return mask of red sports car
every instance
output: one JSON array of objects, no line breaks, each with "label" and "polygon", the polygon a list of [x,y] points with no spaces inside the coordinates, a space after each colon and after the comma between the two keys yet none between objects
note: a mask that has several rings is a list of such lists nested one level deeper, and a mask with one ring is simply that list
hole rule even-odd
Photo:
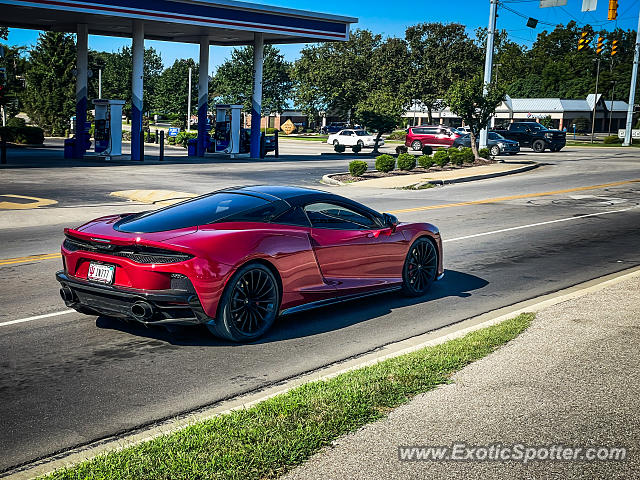
[{"label": "red sports car", "polygon": [[271,327],[277,316],[387,291],[403,289],[409,295],[417,296],[425,294],[433,282],[443,276],[441,237],[437,228],[429,223],[401,223],[392,215],[379,213],[347,198],[314,189],[274,186],[249,186],[221,190],[161,209],[135,214],[111,215],[94,220],[76,229],[65,229],[66,238],[62,246],[63,270],[56,275],[66,305],[82,313],[130,319],[147,324],[205,324],[214,335],[236,341],[256,340]]}]

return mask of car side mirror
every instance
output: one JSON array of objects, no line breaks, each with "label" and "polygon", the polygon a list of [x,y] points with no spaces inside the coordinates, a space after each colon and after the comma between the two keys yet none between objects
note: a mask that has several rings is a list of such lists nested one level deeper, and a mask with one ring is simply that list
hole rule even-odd
[{"label": "car side mirror", "polygon": [[393,215],[387,213],[383,213],[383,219],[385,226],[389,228],[394,232],[395,232],[398,224],[399,223],[397,217]]}]

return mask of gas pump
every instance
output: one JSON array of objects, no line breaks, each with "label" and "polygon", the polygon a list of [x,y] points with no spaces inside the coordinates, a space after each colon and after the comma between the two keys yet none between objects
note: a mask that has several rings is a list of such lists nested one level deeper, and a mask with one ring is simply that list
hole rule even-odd
[{"label": "gas pump", "polygon": [[215,107],[216,112],[215,119],[215,130],[213,135],[215,147],[214,152],[221,153],[229,154],[233,157],[241,153],[240,147],[241,139],[241,125],[240,118],[242,105],[218,104]]},{"label": "gas pump", "polygon": [[95,108],[95,130],[94,134],[95,142],[95,153],[101,156],[106,156],[110,157],[122,155],[122,108],[125,102],[124,100],[113,100],[97,99],[93,101]]}]

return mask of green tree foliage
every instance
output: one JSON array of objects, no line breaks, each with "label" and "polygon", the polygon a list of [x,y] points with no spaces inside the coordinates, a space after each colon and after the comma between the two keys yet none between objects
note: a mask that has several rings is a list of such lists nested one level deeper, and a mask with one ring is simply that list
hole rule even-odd
[{"label": "green tree foliage", "polygon": [[2,26],[0,26],[0,39],[7,40],[8,38],[8,34],[9,32],[8,27]]},{"label": "green tree foliage", "polygon": [[363,100],[357,104],[355,118],[363,125],[377,132],[373,153],[378,153],[378,144],[383,133],[390,132],[398,125],[405,110],[402,100],[391,92],[382,90],[375,90]]},{"label": "green tree foliage", "polygon": [[[93,71],[93,76],[89,81],[89,99],[98,98],[98,70],[102,68],[102,97],[108,99],[120,99],[126,102],[122,111],[127,115],[131,115],[131,103],[132,53],[131,48],[125,47],[116,52],[103,52],[89,51],[89,68]],[[157,94],[157,88],[160,76],[163,70],[162,58],[154,48],[147,48],[144,53],[143,82],[144,93],[143,98],[144,104],[143,109],[147,112],[152,105]]]},{"label": "green tree foliage", "polygon": [[198,92],[198,66],[193,59],[177,59],[172,66],[164,70],[158,80],[154,105],[155,109],[166,114],[171,114],[180,115],[179,119],[184,122],[182,125],[186,125],[186,117],[188,105],[188,96],[189,66],[192,70],[192,81],[191,97],[192,113],[197,112]]},{"label": "green tree foliage", "polygon": [[446,95],[445,100],[449,106],[452,112],[461,117],[465,124],[470,127],[470,135],[471,147],[476,158],[478,158],[479,154],[477,148],[476,139],[482,128],[486,126],[497,108],[505,98],[504,90],[493,82],[488,85],[488,91],[486,95],[483,95],[483,83],[479,75],[470,80],[460,80],[453,84]]},{"label": "green tree foliage", "polygon": [[57,32],[44,32],[39,35],[36,45],[30,52],[29,65],[26,72],[26,87],[24,95],[24,106],[27,114],[33,122],[41,127],[48,133],[55,135],[62,135],[69,126],[69,119],[75,112],[75,79],[73,72],[76,61],[76,47],[73,35]]},{"label": "green tree foliage", "polygon": [[27,66],[27,62],[23,54],[25,47],[15,47],[0,44],[0,47],[4,47],[5,58],[0,60],[0,67],[6,68],[6,83],[4,99],[0,103],[5,109],[6,113],[9,118],[17,114],[23,106],[22,99],[24,92],[24,77]]},{"label": "green tree foliage", "polygon": [[294,98],[295,104],[309,115],[315,115],[320,109],[345,118],[349,117],[356,109],[357,104],[366,100],[372,89],[372,75],[377,62],[375,56],[382,42],[382,37],[367,30],[354,30],[347,42],[330,42],[319,45],[307,46],[301,50],[301,55],[293,70],[295,85]]},{"label": "green tree foliage", "polygon": [[441,101],[452,83],[460,79],[468,78],[481,71],[483,55],[477,44],[468,36],[464,25],[453,23],[449,24],[437,23],[422,23],[407,28],[405,35],[408,44],[411,67],[405,85],[405,98],[419,100],[427,109],[429,123],[433,123],[433,110],[444,106]]},{"label": "green tree foliage", "polygon": [[[246,111],[250,111],[253,86],[253,46],[247,46],[232,50],[231,59],[224,62],[218,69],[210,84],[210,95],[214,100],[223,103],[243,104]],[[290,74],[291,66],[277,48],[271,45],[264,45],[262,107],[271,112],[281,112],[287,108],[288,100],[291,96],[292,83]]]}]

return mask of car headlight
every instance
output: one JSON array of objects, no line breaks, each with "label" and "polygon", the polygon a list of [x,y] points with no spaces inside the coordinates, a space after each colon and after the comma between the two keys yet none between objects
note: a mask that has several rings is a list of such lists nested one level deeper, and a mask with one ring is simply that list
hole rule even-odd
[{"label": "car headlight", "polygon": [[550,132],[546,132],[545,135],[546,138],[552,138],[553,134]]},{"label": "car headlight", "polygon": [[504,149],[505,148],[505,144],[501,142],[500,142],[496,145],[498,145],[500,149]]}]

